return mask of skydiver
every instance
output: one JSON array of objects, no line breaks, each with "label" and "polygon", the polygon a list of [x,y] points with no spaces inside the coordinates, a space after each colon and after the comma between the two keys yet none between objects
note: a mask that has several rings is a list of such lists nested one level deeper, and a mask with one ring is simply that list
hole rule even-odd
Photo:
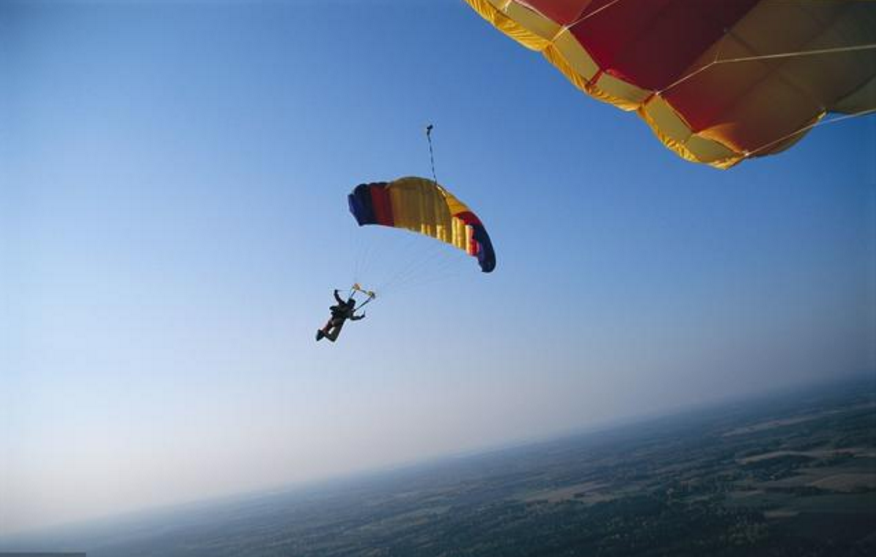
[{"label": "skydiver", "polygon": [[319,329],[316,334],[316,340],[319,341],[324,337],[333,342],[337,340],[339,334],[346,320],[357,321],[365,317],[364,313],[358,316],[354,315],[356,303],[352,295],[346,302],[339,296],[339,292],[336,288],[333,293],[338,305],[330,306],[331,316],[323,328]]}]

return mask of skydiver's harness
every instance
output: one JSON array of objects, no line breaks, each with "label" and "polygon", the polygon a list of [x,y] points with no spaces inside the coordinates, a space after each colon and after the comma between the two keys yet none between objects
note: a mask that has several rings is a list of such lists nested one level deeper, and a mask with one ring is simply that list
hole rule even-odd
[{"label": "skydiver's harness", "polygon": [[359,310],[376,298],[376,293],[373,291],[363,289],[358,283],[354,283],[350,290],[349,298],[354,298],[356,293],[360,293],[368,298],[363,303],[354,309],[354,312]]},{"label": "skydiver's harness", "polygon": [[376,298],[376,293],[370,290],[366,290],[357,283],[352,286],[346,299],[355,299],[355,295],[359,293],[363,295],[367,298],[362,304],[352,310],[343,302],[330,307],[332,320],[343,320],[355,318],[355,312],[359,310]]}]

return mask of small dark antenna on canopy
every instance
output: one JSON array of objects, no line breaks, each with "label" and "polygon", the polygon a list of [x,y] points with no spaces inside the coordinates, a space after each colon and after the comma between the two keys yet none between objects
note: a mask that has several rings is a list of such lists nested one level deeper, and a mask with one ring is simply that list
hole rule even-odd
[{"label": "small dark antenna on canopy", "polygon": [[434,156],[431,135],[434,126],[432,124],[428,124],[425,129],[425,131],[429,147],[430,160],[433,180],[433,181],[437,186],[437,178],[435,168]]}]

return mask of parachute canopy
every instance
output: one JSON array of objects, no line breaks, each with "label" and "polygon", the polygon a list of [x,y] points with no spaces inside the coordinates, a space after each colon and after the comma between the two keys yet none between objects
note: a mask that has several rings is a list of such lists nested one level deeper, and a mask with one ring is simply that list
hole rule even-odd
[{"label": "parachute canopy", "polygon": [[405,229],[431,237],[454,246],[477,258],[483,272],[491,272],[495,267],[496,261],[492,243],[486,230],[480,219],[452,194],[432,180],[416,177],[405,177],[394,181],[363,184],[356,187],[348,197],[349,208],[359,225],[380,225]]},{"label": "parachute canopy", "polygon": [[876,1],[751,0],[465,0],[498,29],[530,49],[539,51],[577,87],[594,97],[628,111],[636,111],[667,147],[686,159],[726,169],[749,157],[776,153],[791,146],[829,112],[860,114],[876,111]]}]

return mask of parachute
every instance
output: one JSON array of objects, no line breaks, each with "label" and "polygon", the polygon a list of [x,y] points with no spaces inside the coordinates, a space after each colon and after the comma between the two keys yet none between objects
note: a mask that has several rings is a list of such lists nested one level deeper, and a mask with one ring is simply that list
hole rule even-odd
[{"label": "parachute", "polygon": [[755,0],[465,0],[468,4],[499,30],[529,48],[540,52],[580,90],[625,111],[636,111],[667,147],[688,160],[726,169],[748,158],[777,153],[793,145],[829,113],[843,113],[825,123],[876,112],[876,1]]},{"label": "parachute", "polygon": [[477,258],[481,270],[486,273],[492,272],[497,264],[490,237],[480,219],[452,194],[433,180],[417,177],[405,177],[389,182],[379,182],[358,185],[348,197],[349,208],[359,225],[379,225],[404,229],[431,237],[456,247]]}]

